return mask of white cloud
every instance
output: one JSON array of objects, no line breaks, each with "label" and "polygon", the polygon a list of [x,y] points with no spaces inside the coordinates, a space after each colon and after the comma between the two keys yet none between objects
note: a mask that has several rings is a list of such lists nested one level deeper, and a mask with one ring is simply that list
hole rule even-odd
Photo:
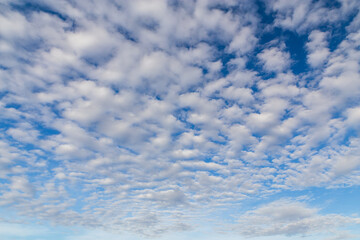
[{"label": "white cloud", "polygon": [[272,10],[276,13],[274,21],[275,26],[279,26],[288,29],[296,31],[301,33],[306,31],[310,29],[313,29],[324,24],[332,24],[347,18],[347,17],[353,13],[354,8],[357,5],[356,0],[344,1],[338,1],[332,6],[326,6],[326,1],[322,1],[300,0],[291,1],[281,0],[270,0],[267,5],[268,10]]},{"label": "white cloud", "polygon": [[354,108],[351,108],[347,110],[347,121],[346,119],[347,124],[351,127],[357,128],[360,121],[360,108],[358,107]]},{"label": "white cloud", "polygon": [[307,47],[309,51],[308,60],[309,64],[313,67],[317,67],[324,63],[329,55],[330,53],[328,48],[327,47],[326,37],[326,33],[318,31],[319,30],[313,30],[309,36],[309,42],[307,43]]},{"label": "white cloud", "polygon": [[5,15],[0,15],[0,19],[2,23],[2,27],[0,31],[0,33],[3,37],[13,39],[24,37],[27,33],[26,29],[27,23],[25,16],[21,15],[20,13],[12,12]]},{"label": "white cloud", "polygon": [[287,235],[288,236],[300,235],[304,236],[317,233],[326,233],[341,226],[351,224],[355,224],[359,223],[359,218],[348,217],[335,214],[329,214],[323,215],[319,213],[319,209],[308,207],[304,202],[285,200],[279,200],[257,208],[244,213],[238,220],[237,230],[243,235],[250,237],[265,236]]},{"label": "white cloud", "polygon": [[[287,189],[306,189],[313,186],[322,187],[354,186],[359,184],[359,141],[358,137],[359,105],[359,36],[356,16],[348,26],[340,44],[330,51],[332,29],[318,30],[320,24],[340,24],[356,5],[356,1],[343,1],[340,7],[327,8],[322,1],[289,1],[277,0],[266,2],[266,13],[275,17],[273,24],[264,22],[252,1],[201,1],[159,1],[152,3],[145,1],[81,1],[33,2],[35,8],[24,11],[22,1],[1,3],[0,51],[6,55],[0,61],[0,178],[5,181],[1,189],[1,203],[17,210],[19,214],[61,225],[76,225],[119,231],[132,231],[155,237],[172,232],[189,230],[191,223],[208,218],[212,211],[237,211],[242,200]],[[317,232],[353,220],[339,215],[321,215],[319,210],[298,202],[279,201],[246,213],[238,218],[245,223],[254,221],[253,225],[238,228],[245,235],[281,235]],[[308,51],[307,61],[313,68],[310,72],[293,73],[292,68],[298,61],[285,37],[278,35],[274,41],[263,44],[263,37],[272,35],[275,27],[284,31],[296,31],[302,39],[309,39],[302,51]],[[215,226],[222,220],[216,217]],[[78,239],[89,237],[86,233]]]},{"label": "white cloud", "polygon": [[248,27],[243,27],[239,32],[234,38],[231,42],[229,46],[229,50],[232,51],[238,52],[241,54],[245,54],[252,50],[257,43],[258,39],[255,37],[252,29]]},{"label": "white cloud", "polygon": [[263,50],[262,52],[257,55],[260,60],[264,65],[264,69],[269,72],[282,72],[287,69],[290,65],[291,61],[289,53],[285,52],[280,49],[276,47],[271,47],[273,48]]}]

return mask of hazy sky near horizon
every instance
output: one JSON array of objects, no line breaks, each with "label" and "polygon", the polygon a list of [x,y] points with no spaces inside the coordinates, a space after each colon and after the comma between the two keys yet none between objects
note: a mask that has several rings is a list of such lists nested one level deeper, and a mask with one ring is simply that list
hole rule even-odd
[{"label": "hazy sky near horizon", "polygon": [[360,238],[360,1],[356,0],[243,0],[136,0],[132,1],[112,0],[0,0],[0,240],[65,240],[222,239],[228,240],[255,239],[263,240],[302,239],[336,240]]}]

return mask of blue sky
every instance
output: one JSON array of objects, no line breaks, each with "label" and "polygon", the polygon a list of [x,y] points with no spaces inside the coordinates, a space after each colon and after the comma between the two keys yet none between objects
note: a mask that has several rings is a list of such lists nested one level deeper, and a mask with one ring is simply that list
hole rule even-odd
[{"label": "blue sky", "polygon": [[257,240],[288,239],[315,239],[326,240],[359,239],[360,163],[360,3],[356,0],[270,0],[266,1],[210,0],[187,1],[167,0],[142,0],[128,1],[116,0],[90,1],[66,0],[52,1],[38,0],[34,1],[2,0],[0,7],[0,240],[90,240],[94,239],[127,240],[160,239],[253,239]]}]

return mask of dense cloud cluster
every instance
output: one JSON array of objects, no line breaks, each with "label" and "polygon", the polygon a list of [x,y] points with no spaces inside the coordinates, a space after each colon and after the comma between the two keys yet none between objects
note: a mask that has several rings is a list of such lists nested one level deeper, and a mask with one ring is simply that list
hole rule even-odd
[{"label": "dense cloud cluster", "polygon": [[[132,231],[148,236],[156,236],[174,231],[186,231],[194,228],[193,220],[205,218],[215,209],[230,209],[245,199],[287,190],[302,190],[311,187],[338,187],[359,185],[360,181],[360,30],[359,2],[355,0],[327,1],[295,1],[279,0],[265,1],[209,0],[187,1],[166,0],[108,1],[5,1],[0,2],[0,152],[1,205],[10,206],[22,215],[63,225],[78,225],[116,231]],[[235,232],[247,236],[292,235],[319,232],[351,223],[358,223],[360,219],[336,214],[321,215],[318,209],[310,207],[303,201],[283,199],[240,214],[232,225]]]}]

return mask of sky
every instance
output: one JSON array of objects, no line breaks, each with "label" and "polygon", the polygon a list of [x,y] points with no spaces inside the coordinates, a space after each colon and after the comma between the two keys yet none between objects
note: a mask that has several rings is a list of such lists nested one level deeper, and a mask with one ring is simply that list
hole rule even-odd
[{"label": "sky", "polygon": [[146,240],[150,239],[195,240],[240,240],[244,239],[265,240],[310,239],[329,240],[360,239],[360,2],[356,0],[134,0],[130,1],[120,0],[0,0],[0,240]]}]

